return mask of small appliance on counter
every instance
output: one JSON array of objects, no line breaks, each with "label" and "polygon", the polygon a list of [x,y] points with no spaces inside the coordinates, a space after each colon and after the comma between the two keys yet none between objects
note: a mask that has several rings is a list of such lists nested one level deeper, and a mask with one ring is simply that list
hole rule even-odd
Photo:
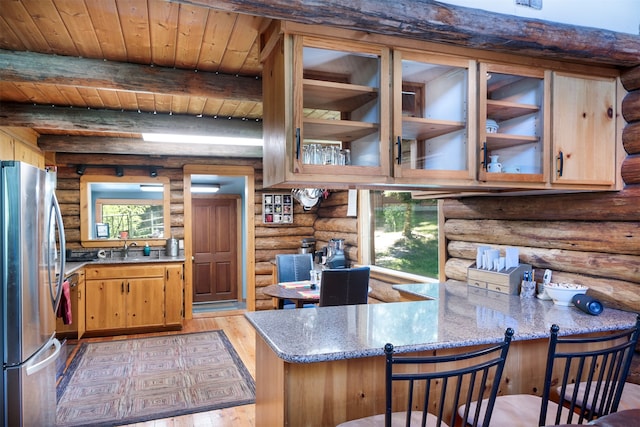
[{"label": "small appliance on counter", "polygon": [[331,239],[328,244],[327,250],[326,263],[327,268],[333,269],[342,268],[346,268],[346,260],[344,252],[344,239]]},{"label": "small appliance on counter", "polygon": [[314,238],[305,238],[302,240],[301,247],[299,253],[303,254],[308,253],[314,254],[315,251],[316,241]]},{"label": "small appliance on counter", "polygon": [[178,240],[172,237],[166,240],[166,248],[165,250],[166,256],[173,257],[177,257],[178,255],[178,248],[179,250]]}]

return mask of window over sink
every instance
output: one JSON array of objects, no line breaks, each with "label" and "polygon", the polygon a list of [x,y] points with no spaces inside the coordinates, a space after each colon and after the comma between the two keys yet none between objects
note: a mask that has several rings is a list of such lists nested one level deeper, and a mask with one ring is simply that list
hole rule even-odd
[{"label": "window over sink", "polygon": [[141,176],[121,177],[94,175],[87,175],[80,178],[81,220],[81,239],[84,247],[102,247],[119,246],[123,240],[142,240],[146,242],[163,241],[170,232],[169,209],[169,179],[165,177],[145,177]]}]

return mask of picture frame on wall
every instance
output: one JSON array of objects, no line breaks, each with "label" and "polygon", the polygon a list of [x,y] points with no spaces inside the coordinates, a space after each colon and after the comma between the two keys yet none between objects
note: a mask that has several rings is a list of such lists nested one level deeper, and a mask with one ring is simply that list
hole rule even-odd
[{"label": "picture frame on wall", "polygon": [[293,224],[293,198],[291,194],[263,194],[263,207],[262,211],[263,217],[263,223],[268,224]]},{"label": "picture frame on wall", "polygon": [[96,223],[96,238],[102,238],[106,239],[109,238],[109,224],[103,223]]}]

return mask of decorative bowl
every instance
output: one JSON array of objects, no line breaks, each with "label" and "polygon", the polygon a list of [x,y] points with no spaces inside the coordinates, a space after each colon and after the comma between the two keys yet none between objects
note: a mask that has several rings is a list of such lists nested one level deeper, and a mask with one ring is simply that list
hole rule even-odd
[{"label": "decorative bowl", "polygon": [[553,300],[554,304],[562,306],[573,306],[572,299],[574,295],[581,294],[585,294],[589,288],[585,286],[566,283],[551,283],[544,285],[544,289],[547,295]]},{"label": "decorative bowl", "polygon": [[499,126],[496,121],[491,119],[487,119],[486,122],[486,132],[489,133],[497,133]]}]

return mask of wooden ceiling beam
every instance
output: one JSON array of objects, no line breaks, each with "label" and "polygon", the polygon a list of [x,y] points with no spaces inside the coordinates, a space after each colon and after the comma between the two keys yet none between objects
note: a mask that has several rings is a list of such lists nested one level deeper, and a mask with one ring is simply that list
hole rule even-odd
[{"label": "wooden ceiling beam", "polygon": [[587,27],[577,26],[514,16],[447,4],[431,0],[395,0],[391,3],[377,0],[325,0],[321,2],[314,0],[222,0],[173,0],[182,3],[208,7],[213,9],[259,16],[308,24],[322,25],[394,36],[406,37],[430,42],[443,43],[464,47],[525,55],[534,57],[593,64],[629,67],[640,65],[640,36]]},{"label": "wooden ceiling beam", "polygon": [[56,85],[159,94],[166,95],[205,97],[238,101],[262,102],[262,93],[261,80],[256,77],[245,77],[199,71],[191,71],[169,68],[64,56],[49,55],[30,52],[0,50],[0,80],[5,82],[50,84]]},{"label": "wooden ceiling beam", "polygon": [[54,107],[38,105],[12,104],[2,103],[0,107],[0,122],[4,126],[26,127],[41,130],[64,131],[89,131],[99,133],[145,133],[207,135],[254,138],[262,138],[262,122],[251,120],[188,116],[188,115],[143,113],[123,111],[60,107]]},{"label": "wooden ceiling beam", "polygon": [[156,156],[194,156],[262,158],[262,146],[213,145],[174,143],[159,143],[149,142],[139,139],[107,137],[95,137],[52,135],[41,135],[38,140],[38,145],[41,150],[59,153],[112,154],[129,154]]}]

